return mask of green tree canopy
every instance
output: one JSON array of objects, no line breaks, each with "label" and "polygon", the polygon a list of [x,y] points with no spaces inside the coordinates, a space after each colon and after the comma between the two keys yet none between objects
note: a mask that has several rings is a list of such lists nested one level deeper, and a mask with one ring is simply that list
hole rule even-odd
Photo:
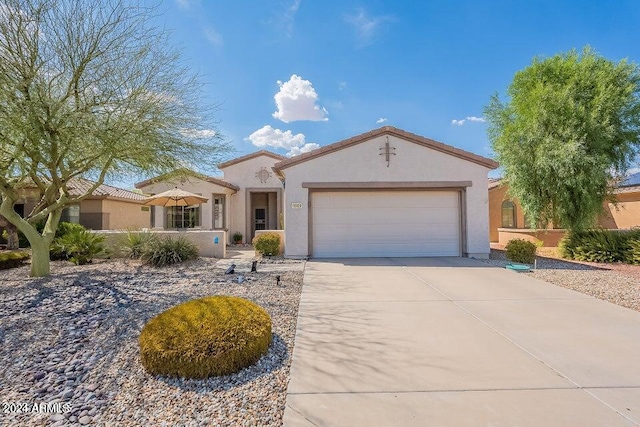
[{"label": "green tree canopy", "polygon": [[517,72],[507,92],[508,98],[503,101],[496,94],[484,111],[489,124],[489,136],[511,195],[519,199],[525,213],[532,223],[542,225],[551,224],[571,229],[578,229],[591,226],[601,211],[604,200],[611,195],[612,188],[630,166],[638,150],[640,139],[640,74],[637,66],[625,60],[615,63],[600,56],[587,46],[581,53],[574,51],[545,59],[537,58],[526,68]]},{"label": "green tree canopy", "polygon": [[[49,273],[48,247],[52,240],[63,208],[86,197],[110,175],[129,175],[163,173],[186,165],[211,166],[226,149],[212,123],[212,110],[201,103],[199,79],[185,67],[178,52],[168,42],[168,32],[152,24],[154,10],[123,0],[2,0],[0,13],[0,213],[25,234],[32,246],[32,275],[42,276]],[[28,191],[40,199],[36,207],[22,218],[13,211],[13,204]],[[71,195],[68,186],[69,182],[80,177],[92,179],[96,184],[83,195]],[[34,224],[46,220],[44,231],[38,234]]]}]

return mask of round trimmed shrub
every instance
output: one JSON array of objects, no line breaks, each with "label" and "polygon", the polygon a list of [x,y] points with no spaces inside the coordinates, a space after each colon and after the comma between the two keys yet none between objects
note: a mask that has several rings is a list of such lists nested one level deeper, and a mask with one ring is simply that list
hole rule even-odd
[{"label": "round trimmed shrub", "polygon": [[529,241],[522,239],[511,239],[507,244],[505,248],[507,258],[512,261],[520,263],[530,264],[535,261],[536,253],[537,248],[535,244]]},{"label": "round trimmed shrub", "polygon": [[199,378],[231,374],[258,361],[260,357],[266,353],[271,342],[271,320],[269,314],[261,307],[245,299],[228,296],[214,296],[189,301],[171,308],[151,319],[144,327],[139,338],[141,363],[150,374],[174,377]]},{"label": "round trimmed shrub", "polygon": [[280,235],[277,233],[264,233],[254,238],[253,243],[254,249],[264,256],[270,256],[279,255],[280,249]]}]

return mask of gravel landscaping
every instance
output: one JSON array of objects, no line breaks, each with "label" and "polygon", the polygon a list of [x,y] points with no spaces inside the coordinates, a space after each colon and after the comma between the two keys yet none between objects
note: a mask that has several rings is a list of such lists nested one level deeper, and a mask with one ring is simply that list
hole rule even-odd
[{"label": "gravel landscaping", "polygon": [[[49,278],[28,279],[28,267],[0,271],[0,366],[0,387],[2,391],[0,425],[116,425],[120,426],[163,425],[206,426],[217,425],[264,426],[282,423],[304,266],[304,262],[277,260],[258,264],[258,273],[249,273],[250,262],[237,262],[236,275],[224,275],[230,260],[200,259],[180,265],[162,268],[151,268],[134,261],[111,260],[80,267],[63,262],[52,262],[52,274]],[[232,295],[250,299],[266,309],[272,318],[273,334],[271,347],[258,363],[233,375],[202,380],[189,380],[155,377],[146,373],[139,362],[137,338],[144,324],[153,316],[177,304],[195,298],[217,294]],[[277,284],[276,275],[282,280]]]},{"label": "gravel landscaping", "polygon": [[[633,310],[640,311],[640,266],[636,266],[620,264],[601,264],[577,262],[539,256],[537,260],[537,268],[529,273],[513,273],[517,274],[527,274],[550,283],[577,291]],[[506,260],[503,250],[491,249],[490,264],[503,267],[510,262]]]}]

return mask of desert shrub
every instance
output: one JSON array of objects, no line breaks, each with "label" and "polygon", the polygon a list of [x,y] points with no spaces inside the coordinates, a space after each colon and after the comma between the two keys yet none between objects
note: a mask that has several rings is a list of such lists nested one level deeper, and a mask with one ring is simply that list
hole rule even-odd
[{"label": "desert shrub", "polygon": [[214,296],[189,301],[174,307],[156,316],[145,325],[139,337],[140,355],[142,364],[149,373],[174,377],[199,378],[231,374],[258,361],[261,356],[266,353],[271,341],[271,320],[269,315],[264,309],[249,301],[241,298],[228,296]]},{"label": "desert shrub", "polygon": [[104,252],[104,244],[105,236],[95,234],[85,229],[77,224],[73,224],[62,236],[54,239],[50,250],[52,259],[66,259],[77,265],[83,265],[91,262],[94,257]]},{"label": "desert shrub", "polygon": [[236,243],[241,243],[243,238],[243,234],[239,232],[235,232],[233,235],[233,242]]},{"label": "desert shrub", "polygon": [[636,265],[640,264],[640,238],[633,238],[628,240],[629,247],[627,252],[625,261],[631,264],[636,264]]},{"label": "desert shrub", "polygon": [[144,262],[158,267],[178,263],[197,258],[199,254],[197,246],[185,237],[181,236],[175,239],[170,237],[162,239],[158,239],[150,244],[145,252],[143,252],[142,259]]},{"label": "desert shrub", "polygon": [[509,260],[520,263],[530,264],[535,261],[536,253],[537,248],[535,244],[529,241],[522,239],[513,239],[508,242],[505,248],[506,250],[506,255]]},{"label": "desert shrub", "polygon": [[119,243],[120,243],[119,248],[124,256],[134,259],[138,259],[142,258],[144,254],[150,250],[152,246],[156,243],[158,239],[156,234],[148,232],[127,231]]},{"label": "desert shrub", "polygon": [[592,230],[571,231],[562,239],[559,245],[561,256],[568,259],[574,259],[580,261],[584,261],[606,263],[612,263],[626,260],[629,247],[629,242],[635,233],[630,233],[620,232],[602,229],[590,229]]},{"label": "desert shrub", "polygon": [[0,270],[8,269],[13,268],[19,267],[25,263],[30,257],[28,253],[24,251],[11,251],[7,252],[0,252]]},{"label": "desert shrub", "polygon": [[256,251],[258,251],[261,255],[265,256],[269,256],[278,255],[280,250],[280,238],[279,234],[275,233],[264,233],[254,238],[252,243]]}]

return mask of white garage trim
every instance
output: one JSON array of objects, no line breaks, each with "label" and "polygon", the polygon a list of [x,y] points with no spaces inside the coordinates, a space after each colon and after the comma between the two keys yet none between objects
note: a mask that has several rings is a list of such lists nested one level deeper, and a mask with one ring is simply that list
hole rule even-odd
[{"label": "white garage trim", "polygon": [[[452,188],[449,184],[442,187],[416,188],[352,188],[365,183],[351,183],[351,188],[329,188],[329,183],[324,183],[327,188],[309,188],[308,230],[309,256],[324,257],[373,256],[460,256],[466,251],[465,188]],[[344,220],[333,229],[333,235],[322,229],[314,219],[314,212],[320,221],[327,223]],[[393,210],[394,215],[380,216],[384,209],[380,207],[380,203],[385,201],[398,204]],[[363,218],[364,225],[354,218],[345,214],[350,210]],[[343,249],[345,242],[357,241],[357,248]],[[413,230],[404,231],[399,226],[410,223],[414,224]],[[366,225],[369,214],[380,218]],[[419,197],[398,197],[401,193],[411,193]],[[341,241],[342,233],[335,230],[342,228],[348,235]],[[428,231],[432,220],[438,225]],[[427,239],[434,233],[439,241]],[[371,195],[370,198],[359,198],[358,194]],[[443,203],[442,207],[433,203]],[[429,198],[429,193],[433,193],[433,197]],[[410,240],[415,235],[416,241]],[[318,238],[323,240],[318,244]],[[349,232],[355,233],[350,237]]]}]

